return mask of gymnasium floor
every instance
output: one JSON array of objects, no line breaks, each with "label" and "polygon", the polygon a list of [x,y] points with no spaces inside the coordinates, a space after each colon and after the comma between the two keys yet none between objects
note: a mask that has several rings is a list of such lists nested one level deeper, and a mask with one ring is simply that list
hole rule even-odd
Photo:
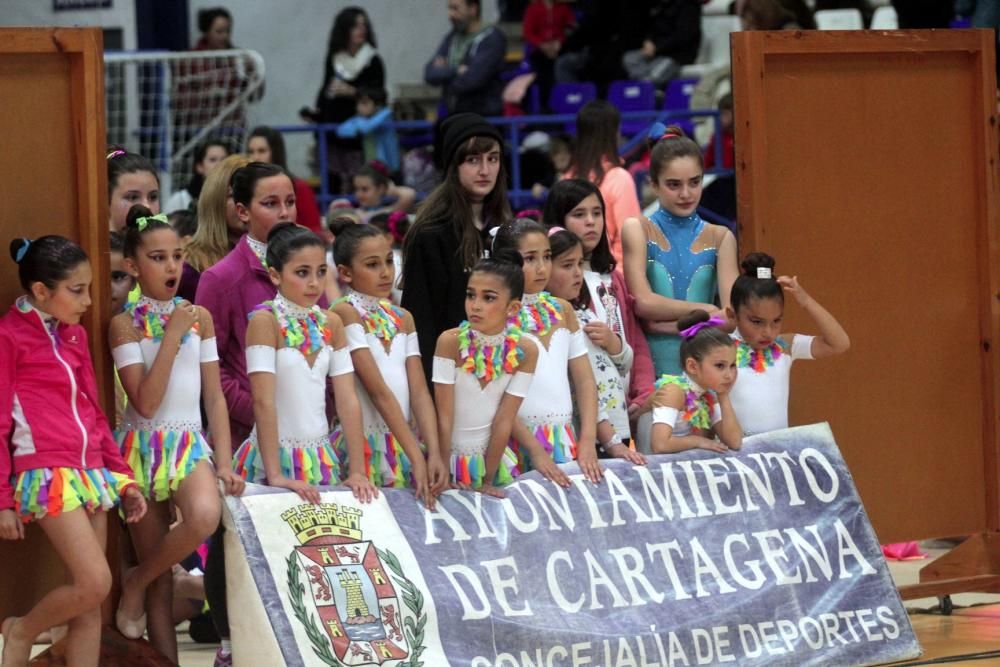
[{"label": "gymnasium floor", "polygon": [[[915,667],[919,665],[945,664],[956,667],[1000,667],[1000,595],[962,594],[953,596],[954,610],[952,616],[944,616],[935,610],[938,600],[933,598],[908,601],[904,604],[910,612],[911,621],[925,654],[916,661],[894,663],[894,667]],[[183,627],[178,634],[180,667],[212,667],[216,647],[192,642]],[[890,562],[890,572],[898,585],[918,582],[918,571],[930,560]],[[948,657],[993,652],[994,656],[983,659],[946,660]],[[945,553],[945,549],[929,548],[926,544],[924,549],[933,558]],[[40,652],[48,646],[36,646],[36,652]]]}]

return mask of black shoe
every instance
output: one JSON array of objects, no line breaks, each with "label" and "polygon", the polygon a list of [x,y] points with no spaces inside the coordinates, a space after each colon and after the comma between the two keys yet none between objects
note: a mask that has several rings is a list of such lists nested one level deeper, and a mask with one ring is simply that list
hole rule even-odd
[{"label": "black shoe", "polygon": [[207,613],[202,613],[189,621],[189,635],[194,642],[208,644],[218,644],[220,641],[220,636],[216,629],[211,616]]}]

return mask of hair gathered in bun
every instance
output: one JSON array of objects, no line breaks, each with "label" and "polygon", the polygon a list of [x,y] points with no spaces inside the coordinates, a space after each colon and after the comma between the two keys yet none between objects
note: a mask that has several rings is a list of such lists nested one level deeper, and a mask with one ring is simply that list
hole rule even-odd
[{"label": "hair gathered in bun", "polygon": [[524,292],[523,258],[518,251],[508,248],[501,248],[491,253],[490,257],[482,259],[473,267],[473,273],[487,273],[498,277],[509,291],[511,299],[520,299]]},{"label": "hair gathered in bun", "polygon": [[719,325],[724,322],[718,319],[714,321],[708,312],[702,309],[695,309],[681,317],[677,322],[678,330],[682,332],[688,332],[687,335],[682,334],[682,340],[680,348],[680,363],[683,368],[687,359],[692,358],[699,362],[710,352],[717,347],[731,347],[733,342],[729,335]]},{"label": "hair gathered in bun", "polygon": [[268,233],[267,242],[266,258],[267,266],[281,272],[284,266],[294,253],[306,247],[317,247],[325,249],[325,245],[320,237],[307,228],[292,222],[282,222],[273,226]]},{"label": "hair gathered in bun", "polygon": [[142,237],[147,233],[159,229],[173,229],[166,216],[162,214],[154,215],[149,208],[141,204],[136,204],[129,208],[126,218],[126,224],[122,231],[124,240],[123,253],[125,257],[135,258],[142,243]]},{"label": "hair gathered in bun", "polygon": [[682,128],[676,125],[665,126],[661,123],[655,123],[651,128],[648,136],[648,140],[651,151],[649,169],[650,179],[655,183],[666,166],[675,159],[687,157],[694,158],[702,169],[704,169],[704,161],[702,151],[696,142],[688,136]]},{"label": "hair gathered in bun", "polygon": [[47,235],[34,240],[23,238],[14,238],[9,245],[10,256],[18,265],[19,280],[22,287],[26,292],[30,292],[32,283],[40,282],[50,289],[54,289],[59,282],[66,279],[81,263],[89,261],[86,253],[74,242],[64,237],[55,235]]},{"label": "hair gathered in bun", "polygon": [[776,263],[773,257],[765,253],[749,253],[741,263],[742,274],[735,281],[731,291],[731,302],[733,310],[738,313],[743,306],[755,299],[777,299],[783,304],[784,296],[783,291],[773,272]]}]

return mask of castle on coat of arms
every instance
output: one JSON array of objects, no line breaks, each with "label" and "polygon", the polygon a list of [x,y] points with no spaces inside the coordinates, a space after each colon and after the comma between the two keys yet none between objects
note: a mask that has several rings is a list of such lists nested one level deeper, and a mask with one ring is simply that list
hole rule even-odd
[{"label": "castle on coat of arms", "polygon": [[334,503],[323,503],[316,505],[297,505],[282,513],[281,518],[293,529],[300,544],[304,544],[321,537],[337,537],[360,541],[362,537],[360,522],[362,510],[349,507],[342,507]]}]

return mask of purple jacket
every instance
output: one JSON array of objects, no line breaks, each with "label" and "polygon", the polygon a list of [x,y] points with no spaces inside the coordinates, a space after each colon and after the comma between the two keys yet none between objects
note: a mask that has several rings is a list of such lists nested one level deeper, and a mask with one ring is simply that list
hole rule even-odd
[{"label": "purple jacket", "polygon": [[259,260],[249,246],[244,235],[233,249],[224,258],[201,274],[194,303],[205,307],[213,317],[220,363],[221,384],[228,408],[234,449],[247,438],[254,423],[253,404],[246,369],[245,344],[249,313],[260,303],[274,298],[277,291]]}]

